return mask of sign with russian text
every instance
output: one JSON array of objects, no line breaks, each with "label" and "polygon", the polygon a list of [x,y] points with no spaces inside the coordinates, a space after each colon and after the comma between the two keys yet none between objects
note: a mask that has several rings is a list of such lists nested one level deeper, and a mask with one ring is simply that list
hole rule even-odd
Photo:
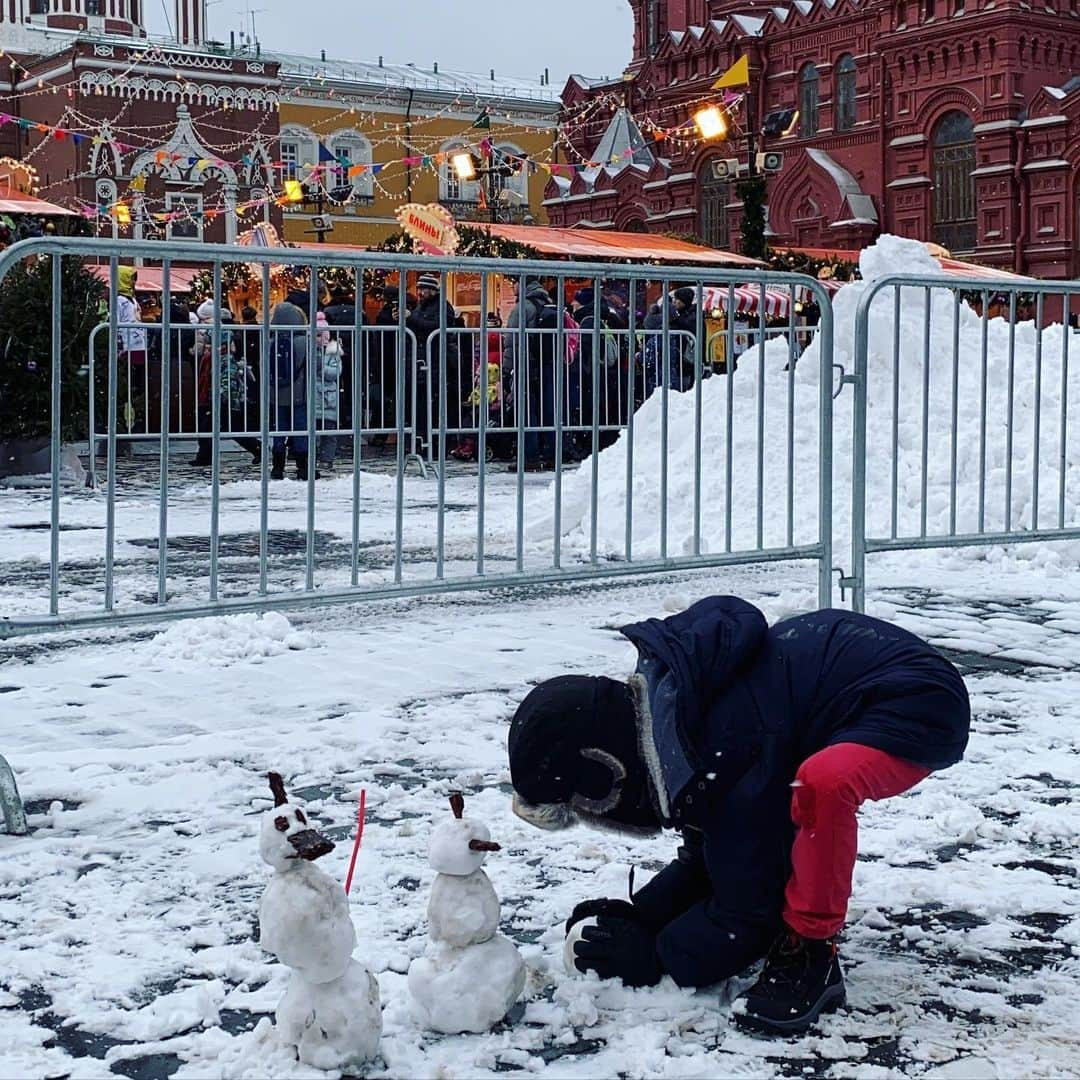
[{"label": "sign with russian text", "polygon": [[454,218],[446,208],[437,203],[425,204],[406,204],[397,210],[397,219],[402,229],[418,246],[423,253],[434,255],[448,255],[457,251],[460,241]]}]

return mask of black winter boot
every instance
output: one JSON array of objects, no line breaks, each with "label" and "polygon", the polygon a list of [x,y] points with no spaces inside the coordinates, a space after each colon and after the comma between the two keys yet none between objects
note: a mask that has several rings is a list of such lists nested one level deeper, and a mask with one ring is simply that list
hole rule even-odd
[{"label": "black winter boot", "polygon": [[270,474],[271,479],[278,480],[284,479],[284,473],[286,462],[286,452],[273,452],[272,457],[272,466]]},{"label": "black winter boot", "polygon": [[[300,481],[308,481],[309,459],[307,454],[297,454],[295,458],[297,471],[296,474],[296,479]],[[321,478],[321,474],[317,468],[314,475],[316,480]]]},{"label": "black winter boot", "polygon": [[798,1034],[808,1029],[823,1012],[834,1010],[845,1003],[845,988],[835,938],[820,940],[804,938],[786,928],[770,950],[758,981],[736,1005],[735,1017],[740,1026],[768,1034]]}]

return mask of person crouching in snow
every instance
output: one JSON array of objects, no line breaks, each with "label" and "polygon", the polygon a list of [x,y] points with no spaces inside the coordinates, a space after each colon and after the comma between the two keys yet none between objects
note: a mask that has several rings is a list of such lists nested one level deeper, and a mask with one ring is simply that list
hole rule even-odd
[{"label": "person crouching in snow", "polygon": [[514,716],[508,740],[515,814],[542,829],[564,828],[578,821],[648,835],[670,827],[683,834],[677,859],[626,900],[589,900],[577,905],[566,926],[595,917],[574,947],[575,967],[636,986],[656,985],[665,973],[685,988],[711,985],[766,957],[759,979],[734,1010],[741,1024],[764,1032],[797,1033],[846,999],[836,940],[845,920],[857,850],[857,812],[862,802],[898,795],[963,758],[971,714],[965,686],[955,667],[926,643],[894,625],[847,611],[824,610],[768,625],[761,611],[736,597],[705,598],[680,614],[627,626],[621,631],[639,650],[638,670],[626,683],[602,677],[564,676],[544,682],[529,693]]}]

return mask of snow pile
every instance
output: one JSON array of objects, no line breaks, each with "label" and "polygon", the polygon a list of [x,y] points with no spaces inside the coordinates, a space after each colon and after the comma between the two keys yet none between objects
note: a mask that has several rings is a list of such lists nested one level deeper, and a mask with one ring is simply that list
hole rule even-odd
[{"label": "snow pile", "polygon": [[150,662],[159,664],[180,661],[194,661],[214,667],[224,667],[247,661],[256,662],[291,651],[307,649],[316,645],[312,634],[294,629],[287,617],[275,611],[263,614],[245,614],[181,621],[154,637],[148,646]]},{"label": "snow pile", "polygon": [[[816,542],[818,531],[819,346],[815,341],[799,360],[793,380],[787,371],[788,342],[781,336],[743,354],[734,378],[711,378],[701,385],[701,551],[725,551],[727,479],[728,393],[732,400],[731,549],[742,551],[764,548]],[[868,536],[892,534],[891,476],[897,473],[896,530],[899,536],[921,535],[924,481],[927,534],[948,535],[951,523],[954,295],[947,287],[930,292],[929,381],[924,391],[925,290],[902,289],[899,324],[894,326],[894,289],[885,288],[871,308],[868,366],[867,503]],[[1045,528],[1057,524],[1061,451],[1066,465],[1065,525],[1079,521],[1080,441],[1071,438],[1061,447],[1062,327],[1050,325],[1042,335],[1041,386],[1036,404],[1037,332],[1032,322],[1015,326],[1010,523],[1012,530],[1032,528],[1035,497],[1035,422],[1038,415],[1038,524]],[[965,303],[960,305],[956,394],[956,533],[979,530],[983,322]],[[1000,317],[987,323],[984,531],[1005,529],[1010,328]],[[633,558],[660,555],[662,395],[657,392],[637,411],[633,443]],[[667,555],[692,553],[694,525],[695,393],[669,394],[668,436]],[[921,244],[886,235],[861,254],[863,280],[841,289],[834,298],[836,363],[853,372],[855,313],[868,282],[896,272],[941,277],[940,267]],[[625,555],[626,433],[599,457],[598,546],[601,556]],[[833,406],[834,543],[850,542],[853,388],[845,386]],[[591,470],[588,464],[563,480],[563,536],[568,547],[586,550],[589,545]],[[758,521],[758,402],[763,394],[765,413],[761,451],[764,512]],[[551,516],[536,514],[529,535],[537,543],[551,542]],[[789,403],[794,393],[793,479],[788,476]],[[1080,409],[1080,380],[1072,379],[1067,391],[1070,418]],[[894,412],[893,334],[900,336],[899,375]],[[924,393],[928,400],[927,469],[922,467]],[[891,450],[895,414],[898,452]],[[788,537],[788,499],[794,508]]]}]

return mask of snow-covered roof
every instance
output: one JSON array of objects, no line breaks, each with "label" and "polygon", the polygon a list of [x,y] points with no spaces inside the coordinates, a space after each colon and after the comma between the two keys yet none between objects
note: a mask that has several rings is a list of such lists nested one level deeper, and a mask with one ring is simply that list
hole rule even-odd
[{"label": "snow-covered roof", "polygon": [[733,13],[730,17],[745,34],[752,36],[760,36],[765,19],[754,15]]},{"label": "snow-covered roof", "polygon": [[629,165],[650,169],[656,159],[634,118],[627,108],[623,107],[617,110],[592,155],[592,159],[614,176]]},{"label": "snow-covered roof", "polygon": [[262,56],[279,62],[282,78],[305,79],[339,83],[343,82],[387,89],[408,89],[454,95],[465,93],[480,98],[506,98],[558,104],[559,96],[554,87],[542,85],[539,78],[531,80],[489,72],[485,74],[441,68],[421,67],[414,64],[401,64],[317,58],[298,54],[268,52],[263,50]]},{"label": "snow-covered roof", "polygon": [[849,220],[861,224],[878,224],[878,215],[872,197],[864,193],[853,175],[826,152],[815,148],[808,148],[806,152],[809,158],[827,173],[843,197],[850,214]]}]

